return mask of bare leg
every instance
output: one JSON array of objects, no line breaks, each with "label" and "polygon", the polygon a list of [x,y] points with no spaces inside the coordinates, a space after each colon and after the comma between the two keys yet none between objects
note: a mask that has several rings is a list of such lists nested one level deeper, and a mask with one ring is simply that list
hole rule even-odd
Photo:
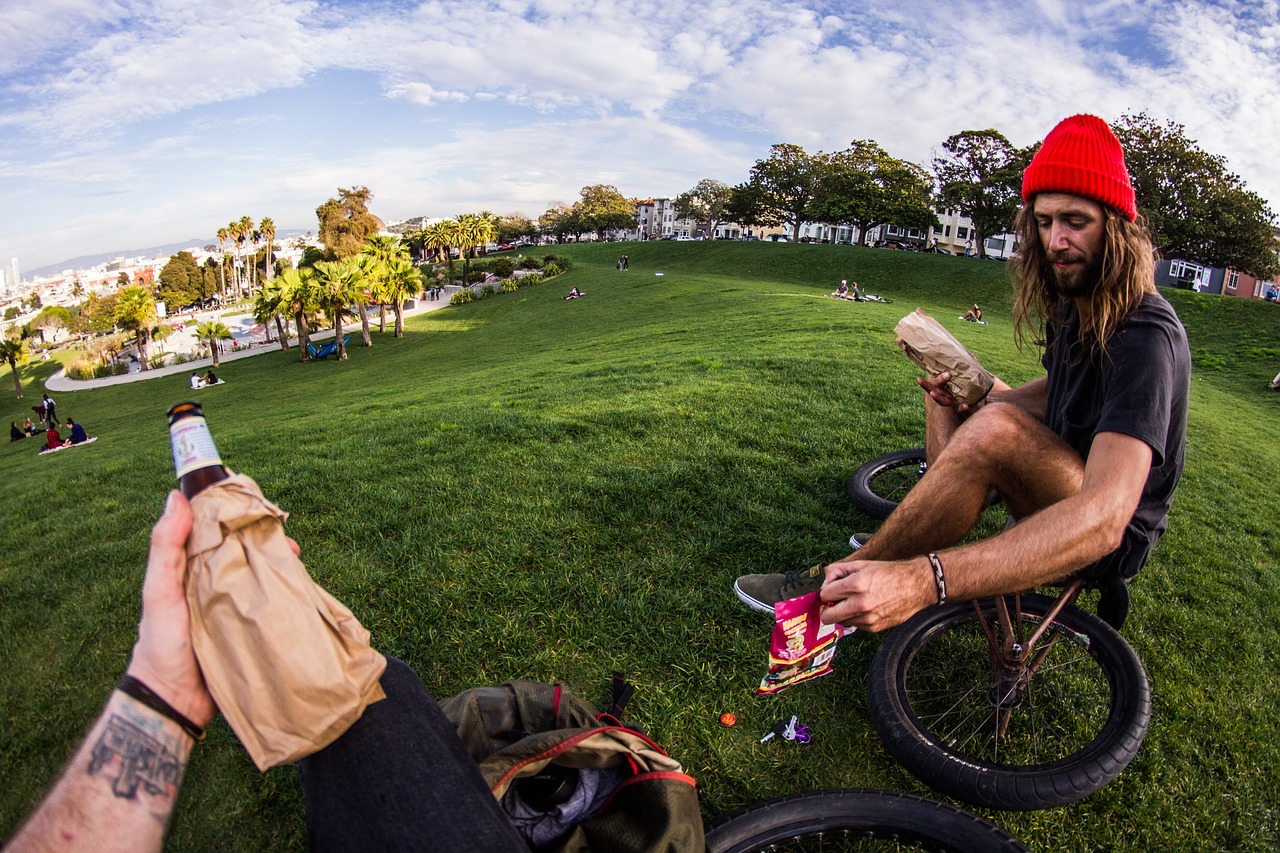
[{"label": "bare leg", "polygon": [[955,427],[948,422],[954,413],[927,400],[926,424],[930,441],[939,445],[925,476],[910,492],[867,545],[857,552],[857,559],[882,560],[907,559],[948,547],[961,540],[976,522],[985,505],[988,492],[994,487],[1002,494],[1012,516],[1020,519],[1080,491],[1085,464],[1076,452],[1040,422],[1020,408],[1008,404],[990,403]]}]

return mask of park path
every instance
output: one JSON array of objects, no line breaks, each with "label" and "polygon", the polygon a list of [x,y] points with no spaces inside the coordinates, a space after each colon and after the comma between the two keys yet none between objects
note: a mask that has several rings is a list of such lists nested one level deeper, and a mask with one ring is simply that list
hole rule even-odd
[{"label": "park path", "polygon": [[[69,392],[118,385],[187,373],[212,366],[212,356],[186,362],[122,375],[88,380],[74,380],[67,377],[64,369],[53,374],[45,383],[45,388],[52,392]],[[221,364],[270,352],[279,352],[279,343],[274,342],[263,344],[256,344],[248,348],[220,355],[219,360]],[[403,315],[408,317],[436,310],[449,304],[447,295],[437,300],[417,300],[413,306],[404,308]],[[325,340],[334,337],[333,328],[310,334],[309,338],[313,341]],[[389,324],[395,320],[389,317]],[[355,327],[358,334],[359,323]]]}]

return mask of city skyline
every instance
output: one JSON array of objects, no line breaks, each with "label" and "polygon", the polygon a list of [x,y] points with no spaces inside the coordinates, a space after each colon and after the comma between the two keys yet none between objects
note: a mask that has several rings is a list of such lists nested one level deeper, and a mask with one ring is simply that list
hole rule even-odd
[{"label": "city skyline", "polygon": [[554,202],[572,203],[583,185],[611,184],[628,196],[675,196],[705,177],[738,184],[775,143],[790,141],[811,151],[843,149],[852,139],[874,139],[893,155],[926,165],[945,138],[961,130],[994,127],[1019,146],[1035,143],[1065,115],[1089,111],[1110,120],[1137,111],[1185,125],[1188,134],[1277,209],[1280,205],[1280,168],[1273,153],[1280,128],[1280,0],[1228,4],[1038,0],[1013,15],[996,0],[870,4],[705,0],[637,6],[604,0],[591,5],[555,0],[371,4],[309,0],[108,0],[57,0],[8,14],[0,35],[0,257],[32,270],[78,256],[212,236],[232,219],[271,217],[280,230],[315,230],[315,208],[342,186],[367,185],[373,192],[371,210],[385,220],[486,210],[537,217]]}]

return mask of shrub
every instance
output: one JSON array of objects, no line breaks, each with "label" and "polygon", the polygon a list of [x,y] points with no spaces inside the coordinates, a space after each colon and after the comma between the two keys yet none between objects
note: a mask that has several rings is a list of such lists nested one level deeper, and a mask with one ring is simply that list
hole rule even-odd
[{"label": "shrub", "polygon": [[491,285],[485,285],[481,290],[478,296],[481,300],[489,298],[496,294],[495,288]]},{"label": "shrub", "polygon": [[548,262],[543,269],[543,275],[546,277],[552,277],[561,274],[564,270],[555,262]]},{"label": "shrub", "polygon": [[462,289],[451,295],[449,302],[450,305],[461,305],[471,303],[474,298],[470,290],[466,289]]},{"label": "shrub", "polygon": [[96,378],[124,375],[128,373],[128,364],[123,362],[116,361],[112,361],[105,364],[98,365],[94,370],[93,377]]},{"label": "shrub", "polygon": [[488,276],[488,272],[481,270],[473,270],[465,275],[465,283],[470,284],[484,282]]},{"label": "shrub", "polygon": [[171,355],[167,353],[159,353],[149,356],[148,361],[150,368],[158,368],[163,367]]},{"label": "shrub", "polygon": [[95,378],[96,374],[96,370],[99,365],[99,360],[93,356],[83,356],[76,359],[67,369],[67,375],[70,379],[82,381]]},{"label": "shrub", "polygon": [[511,257],[503,257],[495,258],[492,262],[491,267],[493,272],[501,278],[509,278],[515,270],[515,262]]},{"label": "shrub", "polygon": [[525,276],[520,279],[520,287],[536,285],[543,281],[543,275],[539,273],[532,273]]},{"label": "shrub", "polygon": [[514,279],[504,279],[501,284],[501,291],[504,293],[508,293],[517,291],[519,287],[519,282]]},{"label": "shrub", "polygon": [[536,270],[542,268],[543,262],[537,258],[532,256],[527,256],[519,260],[519,268],[524,269],[531,269]]}]

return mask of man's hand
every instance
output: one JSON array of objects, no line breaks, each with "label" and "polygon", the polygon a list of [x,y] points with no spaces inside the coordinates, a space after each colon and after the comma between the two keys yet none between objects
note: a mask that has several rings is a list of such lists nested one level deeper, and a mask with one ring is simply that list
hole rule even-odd
[{"label": "man's hand", "polygon": [[825,580],[820,595],[826,604],[820,617],[825,624],[839,623],[872,632],[887,630],[905,621],[921,609],[936,603],[937,595],[927,557],[898,561],[881,561],[859,560],[853,555],[846,561],[827,565]]},{"label": "man's hand", "polygon": [[142,589],[143,609],[138,638],[127,673],[139,679],[195,724],[204,728],[213,718],[218,710],[206,687],[195,656],[190,633],[190,617],[185,595],[187,567],[186,541],[192,526],[192,513],[187,500],[179,491],[170,491],[164,513],[152,530],[150,555]]},{"label": "man's hand", "polygon": [[963,417],[967,417],[981,406],[982,402],[972,405],[960,403],[955,399],[947,389],[945,383],[950,380],[951,375],[948,371],[937,375],[928,375],[916,378],[917,382],[933,402],[945,408],[952,409]]}]

